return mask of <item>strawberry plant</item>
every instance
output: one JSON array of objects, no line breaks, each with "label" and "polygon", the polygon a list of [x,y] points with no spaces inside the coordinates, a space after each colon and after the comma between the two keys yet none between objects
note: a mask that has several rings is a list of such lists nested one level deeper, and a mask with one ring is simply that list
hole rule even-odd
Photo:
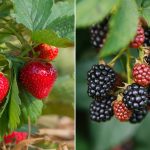
[{"label": "strawberry plant", "polygon": [[[150,2],[146,0],[130,0],[132,1],[124,0],[110,0],[109,2],[104,0],[99,1],[97,0],[89,1],[91,0],[78,0],[77,3],[77,67],[77,106],[78,110],[77,115],[80,121],[84,118],[87,126],[86,128],[81,126],[81,124],[77,125],[77,133],[84,142],[92,139],[92,143],[86,143],[90,146],[83,149],[98,149],[107,150],[120,143],[128,137],[134,137],[136,139],[136,131],[145,128],[146,124],[149,125],[149,106],[150,96],[149,92],[150,82],[150,74],[149,57],[150,53],[149,36],[150,18],[148,14],[150,14]],[[84,135],[79,133],[84,130]],[[77,143],[82,147],[80,141]],[[136,126],[135,123],[142,123]]]},{"label": "strawberry plant", "polygon": [[[5,0],[0,2],[0,139],[1,139],[11,133],[10,137],[16,136],[18,141],[21,139],[20,134],[16,134],[13,131],[20,127],[24,124],[28,123],[28,119],[29,120],[34,123],[41,114],[44,103],[44,99],[48,97],[59,75],[56,67],[54,67],[54,61],[58,54],[60,48],[65,48],[73,46],[74,36],[74,21],[73,2],[69,1],[35,0],[34,2],[29,0],[16,0],[8,1],[10,0]],[[9,141],[7,137],[4,140]]]}]

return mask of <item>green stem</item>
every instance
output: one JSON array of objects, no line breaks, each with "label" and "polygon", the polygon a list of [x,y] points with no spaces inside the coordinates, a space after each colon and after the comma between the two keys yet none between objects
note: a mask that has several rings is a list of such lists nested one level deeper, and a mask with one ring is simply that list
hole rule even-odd
[{"label": "green stem", "polygon": [[143,62],[144,52],[144,50],[141,46],[139,49],[139,57],[141,61],[142,62]]},{"label": "green stem", "polygon": [[128,48],[127,51],[127,62],[126,66],[127,72],[127,76],[128,84],[131,84],[131,73],[130,62],[131,64],[130,59],[130,52]]},{"label": "green stem", "polygon": [[121,57],[124,52],[126,49],[122,49],[118,54],[119,55],[117,55],[107,64],[110,65],[111,65],[115,63],[119,57]]}]

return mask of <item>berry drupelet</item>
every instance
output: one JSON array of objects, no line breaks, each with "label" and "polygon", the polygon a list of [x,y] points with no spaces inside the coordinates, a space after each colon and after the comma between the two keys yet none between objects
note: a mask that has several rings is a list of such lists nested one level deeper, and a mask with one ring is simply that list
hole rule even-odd
[{"label": "berry drupelet", "polygon": [[132,114],[131,110],[129,110],[121,100],[118,101],[117,99],[115,102],[114,100],[113,106],[114,114],[117,119],[123,122],[124,121],[128,121],[130,118]]},{"label": "berry drupelet", "polygon": [[94,47],[98,49],[101,49],[102,48],[106,38],[108,30],[108,27],[109,17],[105,18],[101,23],[98,23],[94,25],[90,28],[90,35],[91,43],[93,46]]},{"label": "berry drupelet", "polygon": [[110,120],[113,115],[113,111],[112,102],[117,98],[114,96],[108,96],[106,97],[101,99],[97,99],[92,102],[90,106],[90,116],[91,120],[98,122],[104,122],[108,120]]},{"label": "berry drupelet", "polygon": [[129,109],[133,110],[138,109],[142,109],[147,107],[148,99],[148,90],[144,87],[134,83],[130,85],[125,89],[125,90],[123,94],[123,101],[125,104],[125,106]]},{"label": "berry drupelet", "polygon": [[130,47],[135,48],[139,48],[143,43],[145,38],[144,34],[144,30],[141,25],[138,25],[137,31],[136,35],[133,40],[130,44]]},{"label": "berry drupelet", "polygon": [[128,120],[132,123],[139,123],[140,122],[146,117],[147,113],[148,113],[147,108],[145,108],[138,110],[134,110],[132,113],[132,115],[130,119]]},{"label": "berry drupelet", "polygon": [[104,97],[108,95],[108,93],[110,93],[116,80],[116,75],[114,71],[108,66],[103,64],[99,64],[92,66],[92,67],[88,72],[87,78],[88,82],[88,95],[93,98],[102,97]]},{"label": "berry drupelet", "polygon": [[148,86],[150,83],[150,66],[146,64],[142,64],[136,63],[138,64],[135,64],[133,68],[133,73],[132,71],[134,81],[140,85],[144,86]]},{"label": "berry drupelet", "polygon": [[150,28],[149,27],[145,27],[144,30],[145,39],[143,45],[143,46],[148,47],[150,46]]}]

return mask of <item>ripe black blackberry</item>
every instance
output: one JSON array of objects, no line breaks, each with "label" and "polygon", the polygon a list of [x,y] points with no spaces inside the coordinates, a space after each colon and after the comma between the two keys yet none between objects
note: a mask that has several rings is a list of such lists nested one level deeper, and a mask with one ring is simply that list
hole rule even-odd
[{"label": "ripe black blackberry", "polygon": [[150,55],[146,56],[145,55],[144,59],[147,64],[150,65]]},{"label": "ripe black blackberry", "polygon": [[135,83],[134,83],[130,85],[126,88],[126,89],[123,94],[123,101],[128,109],[134,110],[137,109],[142,109],[147,107],[148,101],[148,90],[146,88]]},{"label": "ripe black blackberry", "polygon": [[143,44],[145,47],[149,47],[150,45],[150,28],[146,27],[145,26],[144,31],[145,39]]},{"label": "ripe black blackberry", "polygon": [[90,28],[90,38],[92,46],[99,49],[102,48],[106,38],[108,30],[108,26],[109,18],[111,17],[107,17],[100,23],[98,23],[94,25]]},{"label": "ripe black blackberry", "polygon": [[110,93],[116,80],[116,75],[114,71],[108,66],[103,64],[99,64],[92,66],[92,67],[88,72],[87,78],[88,82],[88,91],[87,91],[89,96],[93,98],[103,97],[107,96],[108,93]]},{"label": "ripe black blackberry", "polygon": [[113,110],[112,103],[115,99],[116,101],[116,97],[111,95],[101,99],[97,99],[93,101],[92,102],[90,106],[90,116],[91,120],[98,122],[104,122],[108,120],[110,120],[113,115]]},{"label": "ripe black blackberry", "polygon": [[131,118],[128,120],[132,123],[138,123],[142,121],[146,116],[148,112],[147,109],[148,108],[143,108],[145,109],[135,110],[133,111],[132,114]]}]

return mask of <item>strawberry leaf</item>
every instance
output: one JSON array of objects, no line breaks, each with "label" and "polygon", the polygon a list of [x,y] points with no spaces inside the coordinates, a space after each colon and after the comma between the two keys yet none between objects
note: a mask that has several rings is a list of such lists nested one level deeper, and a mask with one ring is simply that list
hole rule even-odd
[{"label": "strawberry leaf", "polygon": [[68,40],[69,39],[59,37],[56,33],[51,30],[42,30],[40,31],[35,31],[32,33],[32,37],[33,41],[40,43],[46,43],[50,45],[52,45],[58,47],[65,47],[63,48],[68,47],[73,46],[73,45],[72,41]]},{"label": "strawberry leaf", "polygon": [[20,89],[20,97],[22,101],[21,110],[21,118],[23,123],[27,123],[28,121],[28,117],[30,117],[31,121],[34,122],[35,122],[40,115],[41,115],[43,106],[43,102],[42,101],[37,99],[30,94],[26,91],[24,89]]},{"label": "strawberry leaf", "polygon": [[14,78],[12,82],[11,93],[11,95],[9,105],[9,126],[12,131],[17,128],[17,126],[20,122],[20,117],[19,119],[21,112],[20,108],[21,102],[19,95],[19,91],[16,78],[16,74],[14,70]]}]

